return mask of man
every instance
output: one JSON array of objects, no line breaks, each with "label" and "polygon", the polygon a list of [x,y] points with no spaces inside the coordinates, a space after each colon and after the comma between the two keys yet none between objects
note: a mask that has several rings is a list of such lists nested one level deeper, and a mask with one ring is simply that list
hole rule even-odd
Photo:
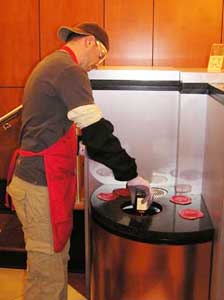
[{"label": "man", "polygon": [[11,196],[18,216],[23,226],[27,255],[27,279],[25,289],[25,300],[67,300],[67,268],[69,245],[69,240],[72,228],[72,214],[76,190],[75,166],[77,147],[75,132],[75,126],[81,128],[82,134],[82,142],[85,146],[89,157],[111,168],[116,179],[127,182],[129,187],[141,186],[146,192],[146,201],[151,201],[151,196],[149,183],[138,175],[135,160],[129,156],[121,146],[119,141],[113,134],[113,125],[108,121],[104,119],[100,110],[94,102],[90,82],[86,73],[94,68],[105,59],[109,48],[109,41],[107,33],[101,27],[94,23],[83,23],[73,28],[62,26],[58,32],[59,38],[66,42],[64,46],[42,60],[33,71],[28,80],[24,89],[22,123],[20,138],[20,148],[17,152],[18,156],[13,178],[8,188],[8,192]]}]

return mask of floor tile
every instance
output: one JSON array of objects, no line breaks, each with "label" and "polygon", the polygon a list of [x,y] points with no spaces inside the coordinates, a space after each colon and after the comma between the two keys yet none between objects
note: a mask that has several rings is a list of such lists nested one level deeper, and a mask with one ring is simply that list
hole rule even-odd
[{"label": "floor tile", "polygon": [[23,284],[25,276],[25,271],[23,270],[13,269],[1,268],[0,271],[0,300],[13,300],[19,297],[23,294]]},{"label": "floor tile", "polygon": [[86,298],[79,293],[72,287],[69,285],[68,286],[68,300],[86,300]]},{"label": "floor tile", "polygon": [[[23,288],[26,271],[21,269],[16,269],[0,268],[0,300],[23,300]],[[86,298],[75,290],[72,286],[68,285],[68,300],[86,300]]]}]

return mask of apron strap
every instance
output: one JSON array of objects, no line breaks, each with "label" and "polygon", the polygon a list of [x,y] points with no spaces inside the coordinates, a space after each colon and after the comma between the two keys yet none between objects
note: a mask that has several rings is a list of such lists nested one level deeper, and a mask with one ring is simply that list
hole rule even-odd
[{"label": "apron strap", "polygon": [[72,49],[65,45],[62,47],[61,46],[61,50],[63,50],[68,53],[71,57],[74,63],[77,64],[78,64],[78,61],[76,56]]}]

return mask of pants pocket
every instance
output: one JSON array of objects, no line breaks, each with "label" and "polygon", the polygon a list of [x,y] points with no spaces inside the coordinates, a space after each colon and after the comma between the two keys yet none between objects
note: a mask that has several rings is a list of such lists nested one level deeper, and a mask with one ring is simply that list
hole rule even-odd
[{"label": "pants pocket", "polygon": [[17,215],[22,224],[24,225],[26,218],[25,204],[26,192],[23,188],[18,178],[14,176],[11,182],[7,188],[7,191],[10,196],[11,196],[14,207],[15,205],[16,213]]}]

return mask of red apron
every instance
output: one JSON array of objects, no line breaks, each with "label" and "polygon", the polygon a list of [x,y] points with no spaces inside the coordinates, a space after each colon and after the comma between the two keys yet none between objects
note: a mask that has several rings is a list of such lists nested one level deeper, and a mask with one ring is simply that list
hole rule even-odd
[{"label": "red apron", "polygon": [[39,152],[35,152],[18,149],[15,152],[11,161],[9,169],[8,181],[12,175],[17,155],[26,156],[43,156],[49,195],[49,201],[51,221],[52,227],[54,248],[55,252],[60,252],[64,247],[70,236],[73,225],[73,211],[76,194],[76,161],[77,145],[76,138],[75,127],[73,124],[66,134],[54,144],[48,148]]},{"label": "red apron", "polygon": [[[48,187],[49,197],[50,214],[52,227],[54,248],[55,252],[60,252],[64,247],[70,237],[73,225],[73,211],[76,194],[76,164],[77,142],[75,125],[72,125],[65,135],[52,145],[50,147],[39,152],[35,152],[18,149],[15,151],[11,161],[7,180],[9,182],[12,177],[16,160],[18,154],[22,156],[43,156],[47,183]],[[70,54],[74,62],[78,63],[74,53],[67,47],[63,47],[62,49]],[[9,206],[7,199],[5,204]]]}]

